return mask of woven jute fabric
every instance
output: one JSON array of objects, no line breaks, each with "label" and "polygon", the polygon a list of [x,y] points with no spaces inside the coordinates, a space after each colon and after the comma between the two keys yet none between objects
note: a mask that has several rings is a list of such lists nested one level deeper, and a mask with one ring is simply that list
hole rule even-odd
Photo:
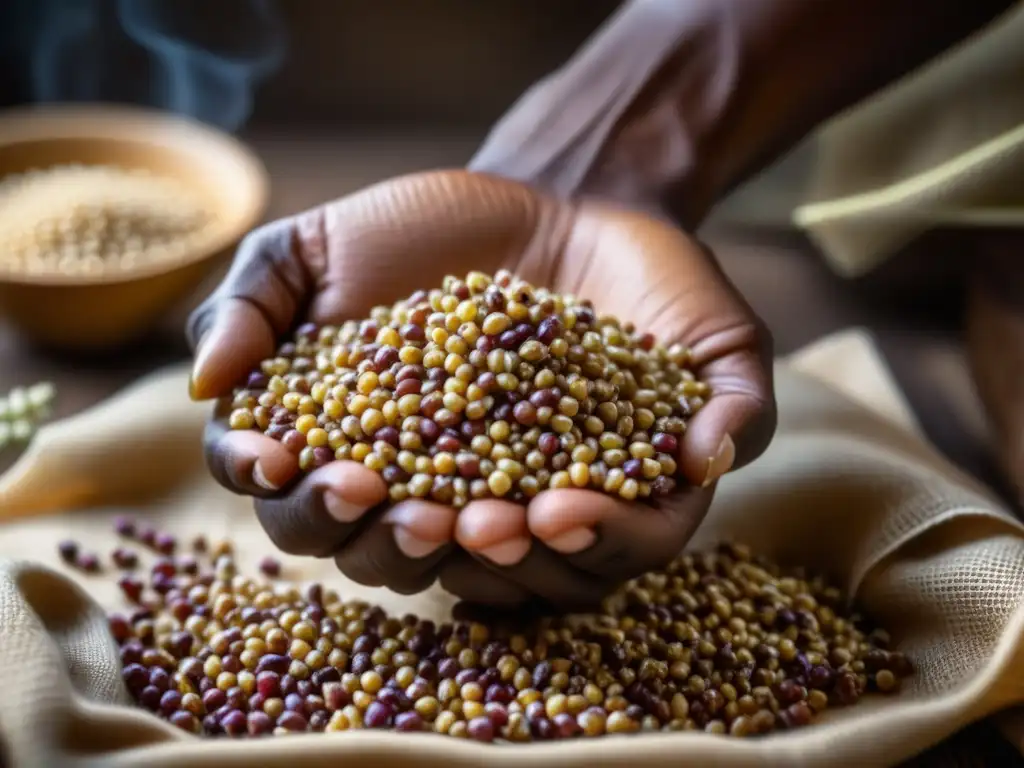
[{"label": "woven jute fabric", "polygon": [[[815,727],[756,740],[736,740],[693,732],[516,746],[482,745],[426,734],[354,732],[244,741],[189,736],[126,704],[114,643],[107,634],[104,609],[121,605],[111,578],[83,576],[59,565],[55,542],[70,537],[103,554],[112,549],[111,518],[126,510],[173,532],[235,539],[242,569],[272,550],[245,500],[220,490],[207,475],[199,448],[206,407],[188,402],[185,368],[160,372],[86,413],[46,427],[12,470],[0,480],[0,710],[1,765],[124,768],[268,766],[363,764],[378,766],[640,766],[893,766],[948,737],[968,723],[1024,700],[1019,648],[1024,620],[1024,528],[971,479],[959,473],[923,441],[864,337],[854,332],[829,340],[777,366],[781,421],[778,436],[763,459],[727,478],[694,548],[725,538],[743,540],[773,558],[826,571],[888,627],[918,668],[899,697],[866,699],[856,707],[833,712]],[[285,558],[289,577],[322,580],[345,595],[367,598],[393,610],[444,619],[453,600],[439,590],[408,598],[347,583],[328,561]],[[954,757],[947,765],[970,765]]]}]

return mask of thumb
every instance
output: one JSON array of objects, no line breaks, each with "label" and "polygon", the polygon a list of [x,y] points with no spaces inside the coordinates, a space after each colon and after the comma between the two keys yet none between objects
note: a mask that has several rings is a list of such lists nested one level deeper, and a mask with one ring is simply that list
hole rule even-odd
[{"label": "thumb", "polygon": [[727,472],[753,461],[766,449],[775,431],[777,420],[772,377],[772,348],[770,334],[754,321],[704,339],[692,350],[699,379],[709,385],[710,393],[705,405],[690,419],[680,447],[680,469],[691,483],[703,487],[711,485]]},{"label": "thumb", "polygon": [[272,356],[281,336],[288,331],[308,301],[316,281],[308,265],[318,260],[307,258],[305,252],[317,248],[317,237],[307,238],[301,234],[317,215],[317,210],[299,217],[280,220],[252,232],[240,244],[231,268],[220,285],[189,318],[186,330],[189,342],[194,352],[194,361],[190,392],[194,399],[200,400],[224,396],[263,360]]}]

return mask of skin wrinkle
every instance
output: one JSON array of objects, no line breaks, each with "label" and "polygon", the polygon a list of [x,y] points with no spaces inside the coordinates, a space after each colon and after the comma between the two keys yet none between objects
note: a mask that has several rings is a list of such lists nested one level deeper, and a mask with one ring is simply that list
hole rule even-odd
[{"label": "skin wrinkle", "polygon": [[[299,310],[314,283],[306,269],[303,260],[295,258],[296,249],[301,247],[292,218],[263,227],[247,236],[239,247],[240,258],[231,269],[222,284],[188,320],[186,334],[194,351],[198,351],[216,323],[229,315],[232,301],[249,305],[257,311],[274,336],[280,337],[289,330],[291,319]],[[267,241],[268,232],[287,235],[288,244],[284,253],[279,249],[281,237],[272,237],[269,241],[272,247],[262,247]]]},{"label": "skin wrinkle", "polygon": [[[264,316],[277,335],[285,333],[290,326],[290,319],[303,303],[315,281],[309,272],[304,260],[292,257],[296,233],[294,220],[288,219],[282,228],[286,227],[287,243],[282,243],[279,237],[271,241],[274,247],[268,248],[259,247],[259,242],[245,244],[246,255],[244,273],[245,277],[239,281],[239,286],[250,286],[254,279],[259,285],[253,285],[247,290],[236,290],[228,297],[251,302]],[[279,296],[284,296],[286,304],[276,309],[267,305]],[[261,295],[269,289],[266,305]]]},{"label": "skin wrinkle", "polygon": [[557,252],[557,261],[551,265],[551,285],[563,285],[568,284],[571,292],[578,294],[582,287],[589,266],[577,271],[581,271],[581,277],[574,280],[566,276],[572,273],[572,263],[582,258],[587,265],[594,261],[596,252],[596,240],[594,236],[594,228],[585,224],[585,217],[579,213],[579,208],[576,208],[577,214],[574,218],[573,224],[566,233],[566,240],[562,246]]},{"label": "skin wrinkle", "polygon": [[[256,513],[272,541],[278,549],[288,554],[318,557],[331,551],[331,545],[325,543],[326,526],[322,520],[323,510],[302,509],[297,514],[293,505],[286,503],[276,503],[272,500],[269,504],[257,500],[255,507]],[[309,537],[308,532],[315,529],[318,535]],[[345,530],[339,543],[343,543],[348,530]]]},{"label": "skin wrinkle", "polygon": [[[645,312],[646,299],[677,281],[672,268],[664,263],[646,257],[630,262],[621,279],[652,286],[651,293],[645,294],[642,301],[637,301],[635,296],[628,296],[633,306],[612,305],[598,308],[633,320],[641,327],[647,328],[665,342],[671,343],[677,341],[687,342],[700,337],[697,327],[692,325],[691,312],[685,316],[669,312],[662,314]],[[616,247],[623,252],[649,253],[662,250],[669,252],[676,250],[675,243],[645,243],[636,235],[633,225],[609,229],[598,223],[593,234],[581,227],[585,235],[593,235],[578,250],[584,262],[583,277],[573,286],[578,294],[617,295],[613,284],[621,277],[613,272],[605,276],[606,285],[586,286],[586,278],[591,272],[590,266],[596,261],[587,251],[596,248],[599,240],[602,248]],[[687,286],[685,290],[679,290],[665,298],[660,304],[667,306],[701,306],[703,295],[720,292],[719,284],[708,284],[702,279],[700,284]],[[583,215],[582,220],[589,223],[600,210]],[[710,272],[721,274],[715,266]],[[659,232],[658,241],[665,236]],[[650,271],[656,265],[657,271]]]},{"label": "skin wrinkle", "polygon": [[[256,506],[257,515],[274,544],[282,551],[288,554],[309,556],[319,558],[331,556],[356,533],[356,524],[332,524],[321,503],[317,509],[310,505],[303,505],[299,509],[300,502],[286,503],[272,499],[267,501],[257,501]],[[326,535],[333,530],[336,535],[326,540]],[[305,535],[314,530],[317,535]]]},{"label": "skin wrinkle", "polygon": [[[361,547],[357,549],[365,571],[376,575],[379,582],[376,586],[383,586],[387,581],[387,575],[390,567],[395,561],[396,548],[392,540],[391,546],[378,548],[370,547]],[[390,539],[391,527],[387,525],[387,531]],[[395,585],[400,585],[402,580],[400,578]]]},{"label": "skin wrinkle", "polygon": [[699,370],[726,359],[735,354],[740,354],[759,347],[760,334],[754,323],[742,322],[714,330],[698,331],[698,335],[689,337],[700,339],[690,347],[692,360]]},{"label": "skin wrinkle", "polygon": [[241,495],[255,495],[268,493],[251,482],[252,469],[256,460],[255,456],[241,454],[221,441],[226,432],[222,422],[230,410],[230,400],[222,399],[216,404],[212,419],[204,430],[204,445],[208,468],[216,481],[232,492]]},{"label": "skin wrinkle", "polygon": [[525,588],[511,581],[485,560],[465,552],[455,551],[440,566],[437,580],[441,587],[452,594],[458,595],[462,599],[487,605],[507,608],[521,605],[528,601],[531,595]]},{"label": "skin wrinkle", "polygon": [[[253,296],[239,295],[229,296],[230,300],[248,304],[258,311],[275,336],[281,337],[289,330],[289,326],[285,324],[283,317],[270,305],[278,303],[275,297],[270,297],[268,301]],[[269,268],[274,271],[275,267],[271,264]]]},{"label": "skin wrinkle", "polygon": [[545,205],[543,198],[540,204],[530,202],[531,211],[525,217],[526,221],[534,220],[538,222],[520,257],[510,259],[506,265],[511,271],[526,275],[537,275],[536,283],[545,284],[553,284],[561,269],[569,243],[573,235],[573,222],[576,217],[576,203],[569,203],[562,205]]},{"label": "skin wrinkle", "polygon": [[[668,322],[670,315],[674,314],[674,310],[683,300],[682,292],[677,292],[663,299],[663,300],[650,315],[648,320],[643,323],[641,327],[654,328]],[[656,283],[651,289],[641,296],[638,302],[639,306],[646,306],[648,302],[656,299],[659,292]],[[667,338],[662,342],[673,343],[679,341],[679,338]]]},{"label": "skin wrinkle", "polygon": [[[300,551],[291,554],[312,554],[319,557],[327,556],[336,551],[347,541],[365,532],[371,524],[378,522],[378,513],[383,507],[379,500],[384,497],[385,491],[382,481],[375,479],[378,489],[368,498],[355,499],[346,498],[346,502],[370,508],[361,517],[350,523],[342,523],[331,517],[324,504],[324,493],[329,490],[335,491],[336,487],[321,477],[304,478],[294,491],[275,494],[256,502],[257,515],[265,529],[283,535],[291,535]],[[332,545],[326,547],[321,543],[331,534],[337,534]]]},{"label": "skin wrinkle", "polygon": [[[308,213],[297,217],[291,242],[292,260],[305,266],[310,281],[320,288],[328,270],[328,250],[329,250],[326,219],[326,206],[319,206]],[[308,227],[309,234],[304,233]]]},{"label": "skin wrinkle", "polygon": [[574,295],[582,297],[583,291],[588,279],[591,274],[593,269],[594,259],[590,258],[585,261],[583,268],[580,272],[578,277],[571,285],[571,291]]},{"label": "skin wrinkle", "polygon": [[[304,504],[295,501],[291,502],[294,509],[292,516],[299,519],[305,514],[304,510],[311,507],[315,510],[314,514],[320,519],[323,528],[332,528],[333,519],[326,510],[323,500],[324,493],[328,490],[330,486],[318,485],[309,491],[307,495],[309,501]],[[315,557],[326,557],[337,551],[348,541],[359,534],[366,526],[366,521],[374,520],[375,516],[366,514],[352,523],[335,523],[337,534],[330,545],[325,545]]]}]

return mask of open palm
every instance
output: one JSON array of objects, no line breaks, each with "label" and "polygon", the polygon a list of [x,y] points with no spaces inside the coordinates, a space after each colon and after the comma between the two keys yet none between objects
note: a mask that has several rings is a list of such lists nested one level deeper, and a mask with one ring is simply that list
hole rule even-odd
[{"label": "open palm", "polygon": [[[562,606],[592,603],[619,581],[665,564],[682,548],[707,511],[717,478],[757,456],[769,442],[775,423],[768,335],[703,247],[679,230],[640,214],[589,203],[563,203],[512,181],[457,170],[397,178],[256,231],[243,242],[228,277],[190,319],[189,334],[196,351],[193,396],[222,399],[206,433],[210,471],[228,488],[254,497],[258,516],[274,543],[289,553],[334,557],[341,571],[358,582],[408,593],[424,590],[438,580],[448,591],[470,602],[506,606],[539,597]],[[591,300],[600,313],[615,315],[655,334],[660,342],[688,345],[699,375],[712,386],[712,397],[691,422],[679,448],[679,468],[690,482],[653,505],[630,504],[591,490],[552,490],[541,493],[525,507],[495,499],[473,501],[461,511],[418,499],[386,507],[387,490],[378,474],[354,462],[333,462],[301,478],[294,454],[261,433],[228,431],[223,421],[231,392],[298,322],[332,323],[365,316],[374,305],[389,304],[419,289],[437,286],[445,275],[503,268],[536,284]]]}]

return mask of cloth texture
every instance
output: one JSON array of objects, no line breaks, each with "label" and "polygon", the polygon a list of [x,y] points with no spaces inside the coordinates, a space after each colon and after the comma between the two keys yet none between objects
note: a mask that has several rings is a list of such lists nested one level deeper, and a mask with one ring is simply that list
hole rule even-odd
[{"label": "cloth texture", "polygon": [[[255,561],[272,550],[246,499],[222,491],[209,477],[200,454],[201,432],[209,407],[188,401],[185,367],[158,372],[91,410],[43,428],[15,466],[0,481],[0,764],[16,768],[293,766],[312,768],[350,763],[380,766],[608,766],[858,766],[894,765],[939,742],[966,724],[1024,701],[1024,661],[1019,650],[1024,632],[1024,527],[978,485],[946,462],[921,438],[909,410],[864,334],[853,330],[819,343],[776,366],[781,425],[776,440],[761,460],[725,479],[694,548],[725,538],[741,540],[774,558],[826,571],[888,629],[917,667],[899,697],[868,698],[853,708],[832,712],[814,727],[756,740],[727,739],[695,732],[511,746],[481,745],[428,734],[353,732],[246,741],[202,739],[185,734],[127,703],[114,644],[107,634],[103,608],[123,607],[111,577],[78,574],[60,565],[55,543],[69,537],[105,557],[116,543],[109,526],[115,514],[128,512],[172,532],[234,539],[242,568],[255,574]],[[390,610],[443,619],[454,601],[438,589],[410,598],[345,582],[329,561],[284,557],[285,578],[323,581],[347,597],[367,598]]]},{"label": "cloth texture", "polygon": [[995,22],[924,67],[830,121],[793,154],[756,182],[758,205],[771,198],[790,200],[791,220],[813,240],[833,268],[843,276],[856,277],[876,267],[927,230],[940,226],[975,227],[1024,227],[1024,3],[1018,3]]}]

